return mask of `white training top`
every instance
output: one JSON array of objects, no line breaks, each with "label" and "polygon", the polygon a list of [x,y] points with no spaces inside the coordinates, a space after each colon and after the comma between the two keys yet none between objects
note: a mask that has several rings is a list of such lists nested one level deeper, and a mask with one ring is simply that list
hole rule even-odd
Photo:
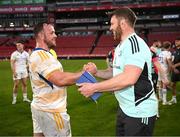
[{"label": "white training top", "polygon": [[158,59],[160,63],[164,70],[167,70],[168,68],[168,64],[167,59],[171,59],[171,52],[167,51],[161,51],[161,53],[159,55]]},{"label": "white training top", "polygon": [[16,50],[17,51],[14,51],[11,55],[11,60],[15,60],[15,68],[16,72],[22,72],[27,71],[27,65],[29,58],[29,54],[25,51],[22,52],[22,53]]}]

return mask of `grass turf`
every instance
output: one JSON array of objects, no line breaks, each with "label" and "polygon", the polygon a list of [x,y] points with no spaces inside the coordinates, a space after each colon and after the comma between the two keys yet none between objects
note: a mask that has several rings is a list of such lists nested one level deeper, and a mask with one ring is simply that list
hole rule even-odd
[{"label": "grass turf", "polygon": [[[113,94],[109,93],[104,93],[99,99],[97,104],[90,100],[82,96],[77,90],[77,86],[69,86],[68,89],[68,113],[70,114],[71,118],[72,136],[115,136],[115,126],[116,112],[118,104]],[[30,104],[26,103],[22,101],[22,92],[19,86],[19,89],[16,106],[11,104],[12,100],[12,89],[13,85],[12,74],[10,67],[10,63],[7,61],[2,61],[0,64],[0,110],[0,136],[32,136],[32,122],[31,117]],[[171,106],[164,106],[160,105],[160,119],[158,119],[155,126],[154,135],[157,136],[180,136],[180,127],[179,125],[180,121],[179,117],[180,111],[180,102]],[[106,68],[106,64],[104,60],[61,60],[65,71],[75,72],[81,70],[82,66],[86,63],[92,61],[96,63],[99,69]],[[30,84],[28,81],[28,95],[32,100],[32,94]],[[180,101],[180,95],[177,93],[177,100]],[[168,92],[168,98],[169,100],[172,92]],[[178,83],[178,91],[180,91],[180,83]]]}]

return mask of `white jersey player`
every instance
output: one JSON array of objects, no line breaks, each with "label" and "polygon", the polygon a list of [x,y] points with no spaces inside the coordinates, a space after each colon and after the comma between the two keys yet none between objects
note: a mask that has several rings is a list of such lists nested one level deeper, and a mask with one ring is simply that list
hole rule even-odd
[{"label": "white jersey player", "polygon": [[171,52],[167,50],[163,50],[159,55],[159,59],[158,59],[161,64],[161,65],[166,72],[168,73],[169,69],[168,59],[169,61],[171,58]]},{"label": "white jersey player", "polygon": [[27,97],[27,85],[28,71],[27,71],[29,55],[25,50],[24,52],[24,45],[22,43],[18,42],[17,44],[16,42],[16,46],[17,50],[12,53],[11,56],[11,67],[13,74],[14,85],[13,90],[13,99],[12,104],[16,104],[16,100],[17,96],[18,86],[20,82],[22,83],[23,97],[23,101],[30,102],[30,101]]},{"label": "white jersey player", "polygon": [[[161,65],[162,69],[163,69],[165,74],[164,75],[167,79],[169,78],[169,74],[171,65],[171,57],[172,59],[171,55],[171,52],[169,51],[171,44],[170,42],[166,41],[164,42],[163,43],[162,49],[163,48],[160,54],[159,55],[159,61]],[[160,99],[162,99],[163,103],[163,105],[167,105],[167,100],[166,98],[167,94],[167,90],[166,85],[161,82],[161,87],[159,93],[160,91]],[[159,77],[159,81],[163,81],[160,79],[160,75]]]}]

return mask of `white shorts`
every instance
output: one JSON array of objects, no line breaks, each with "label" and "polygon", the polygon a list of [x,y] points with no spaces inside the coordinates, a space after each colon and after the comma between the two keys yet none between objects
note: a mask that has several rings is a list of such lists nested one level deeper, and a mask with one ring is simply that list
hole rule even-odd
[{"label": "white shorts", "polygon": [[16,72],[16,76],[15,78],[13,74],[13,80],[19,80],[23,78],[27,78],[28,76],[28,74],[27,69],[26,71],[18,72]]},{"label": "white shorts", "polygon": [[61,113],[56,112],[56,113],[47,112],[35,109],[35,108],[31,106],[32,117],[33,123],[33,133],[43,133],[45,137],[46,136],[53,136],[51,137],[60,136],[69,137],[73,136],[71,134],[70,120],[70,116],[65,112]]},{"label": "white shorts", "polygon": [[[161,68],[164,69],[164,74],[163,74],[165,78],[169,80],[169,73],[167,69],[163,67]],[[162,79],[159,72],[158,73],[158,81],[162,81]]]}]

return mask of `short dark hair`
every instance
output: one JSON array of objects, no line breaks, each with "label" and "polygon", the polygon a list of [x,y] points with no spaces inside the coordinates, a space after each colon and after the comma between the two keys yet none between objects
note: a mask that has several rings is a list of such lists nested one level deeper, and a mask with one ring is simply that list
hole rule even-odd
[{"label": "short dark hair", "polygon": [[34,28],[34,32],[35,38],[38,34],[38,33],[42,31],[43,29],[43,25],[45,24],[49,24],[45,22],[42,22],[38,23],[37,26],[36,24]]},{"label": "short dark hair", "polygon": [[154,40],[152,41],[154,42],[161,42],[161,41],[156,39]]},{"label": "short dark hair", "polygon": [[171,46],[171,42],[167,41],[165,41],[164,40],[163,45],[162,47],[166,49],[170,48]]},{"label": "short dark hair", "polygon": [[136,22],[137,18],[135,14],[131,9],[127,7],[122,7],[124,8],[119,8],[111,12],[106,13],[111,17],[114,16],[114,15],[118,17],[122,17],[127,20],[128,20],[129,25],[132,27],[134,27],[134,26]]},{"label": "short dark hair", "polygon": [[24,45],[25,41],[24,43],[24,40],[20,39],[21,40],[14,41],[13,44],[14,45],[16,46],[19,42],[20,43]]}]

